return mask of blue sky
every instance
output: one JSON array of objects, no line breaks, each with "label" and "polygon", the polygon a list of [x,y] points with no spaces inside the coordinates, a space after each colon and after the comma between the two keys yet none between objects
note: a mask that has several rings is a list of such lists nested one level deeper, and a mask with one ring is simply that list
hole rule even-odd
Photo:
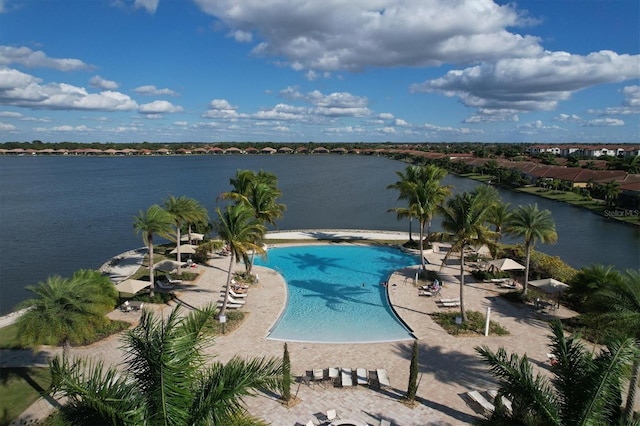
[{"label": "blue sky", "polygon": [[532,0],[515,2],[480,0],[29,0],[0,0],[0,142],[41,140],[48,142],[215,142],[219,141],[330,142],[439,142],[443,141],[516,142],[640,142],[640,4],[635,0]]}]

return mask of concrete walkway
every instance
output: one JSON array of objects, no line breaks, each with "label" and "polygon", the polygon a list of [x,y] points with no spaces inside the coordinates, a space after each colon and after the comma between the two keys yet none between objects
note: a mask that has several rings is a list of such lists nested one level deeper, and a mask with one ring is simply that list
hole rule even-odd
[{"label": "concrete walkway", "polygon": [[[533,363],[535,370],[547,374],[546,354],[548,350],[548,316],[538,313],[529,306],[511,304],[498,295],[502,290],[494,284],[472,283],[464,288],[467,309],[484,312],[490,306],[493,319],[509,330],[510,336],[490,336],[454,337],[443,331],[431,318],[430,313],[442,310],[431,298],[418,296],[413,281],[419,265],[395,272],[390,278],[388,290],[393,307],[419,338],[420,362],[419,404],[413,409],[399,402],[407,387],[411,350],[410,341],[369,344],[322,344],[288,342],[293,374],[301,378],[314,368],[342,367],[374,369],[385,368],[389,374],[392,386],[384,391],[361,386],[351,389],[336,388],[328,384],[320,385],[297,383],[291,391],[302,401],[289,409],[280,404],[276,395],[260,394],[244,399],[250,413],[275,425],[306,424],[314,414],[336,409],[340,417],[374,425],[384,418],[395,425],[459,425],[471,423],[476,415],[461,396],[469,390],[484,390],[497,387],[491,375],[474,350],[477,345],[486,345],[495,351],[502,346],[509,352],[526,353]],[[282,356],[283,342],[266,339],[268,332],[284,308],[286,297],[286,283],[276,271],[255,266],[261,282],[250,289],[245,309],[249,314],[241,327],[231,333],[218,337],[209,351],[216,361],[225,362],[234,356]],[[228,257],[214,256],[206,266],[198,266],[199,277],[194,283],[185,285],[177,291],[179,299],[188,305],[197,307],[218,300],[227,277]],[[73,355],[103,360],[106,364],[119,365],[122,361],[119,336],[113,336],[87,347],[73,348]],[[53,407],[43,399],[23,413],[18,422],[44,417]],[[437,262],[444,254],[436,252],[428,254],[435,263],[430,266],[443,276],[456,277],[456,265],[441,267]],[[275,239],[285,240],[317,238],[318,231],[300,231],[295,233],[279,233]],[[445,278],[441,297],[458,297],[459,285]],[[140,314],[115,311],[110,316],[136,324]],[[43,361],[60,352],[59,348],[44,348],[34,357]],[[357,232],[352,239],[379,239],[380,234]],[[165,305],[150,305],[149,309],[166,315],[173,308]],[[385,234],[388,240],[404,239],[406,234]],[[343,231],[319,231],[323,235],[341,235]],[[567,316],[574,314],[562,308],[554,315]],[[0,360],[6,360],[7,353],[0,353]],[[21,357],[16,357],[28,362],[34,361]]]}]

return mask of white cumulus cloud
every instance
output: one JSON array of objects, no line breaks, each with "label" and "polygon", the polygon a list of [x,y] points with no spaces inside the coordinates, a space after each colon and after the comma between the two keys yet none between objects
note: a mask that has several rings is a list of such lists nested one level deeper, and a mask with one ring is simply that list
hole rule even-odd
[{"label": "white cumulus cloud", "polygon": [[155,13],[157,9],[159,2],[159,0],[135,0],[134,7],[136,8],[140,8],[144,9],[151,14]]},{"label": "white cumulus cloud", "polygon": [[499,5],[490,0],[402,0],[327,0],[323,1],[281,0],[239,1],[233,0],[194,0],[203,11],[216,17],[232,32],[237,31],[251,32],[262,40],[253,49],[253,53],[286,59],[291,67],[297,70],[319,70],[323,71],[358,70],[368,67],[409,66],[435,66],[445,63],[470,63],[495,59],[506,56],[532,56],[542,51],[537,37],[511,33],[506,29],[531,23],[510,5]]},{"label": "white cumulus cloud", "polygon": [[113,81],[107,80],[98,75],[96,75],[90,79],[90,84],[94,87],[105,90],[114,90],[118,89],[119,85],[115,82]]},{"label": "white cumulus cloud", "polygon": [[173,113],[180,112],[184,109],[182,107],[173,105],[173,104],[167,101],[162,100],[158,100],[150,103],[140,105],[138,108],[138,112],[144,114],[149,114],[151,115],[156,114]]},{"label": "white cumulus cloud", "polygon": [[0,67],[0,104],[41,109],[72,110],[89,110],[122,111],[131,110],[137,108],[137,103],[128,96],[119,92],[111,91],[104,91],[97,93],[90,93],[84,88],[62,83],[52,83],[42,84],[41,80],[17,70],[4,67]]},{"label": "white cumulus cloud", "polygon": [[608,118],[604,118],[600,119],[595,119],[583,122],[581,126],[588,127],[616,127],[625,125],[624,121],[620,119]]},{"label": "white cumulus cloud", "polygon": [[501,59],[494,63],[485,63],[461,70],[452,70],[440,78],[412,85],[411,90],[415,92],[439,92],[449,96],[458,96],[465,106],[492,109],[505,109],[522,111],[553,110],[560,101],[568,99],[573,92],[599,84],[619,82],[640,77],[640,55],[620,55],[611,51],[600,51],[584,56],[561,52],[547,52],[538,57]]},{"label": "white cumulus cloud", "polygon": [[51,68],[63,71],[88,70],[92,68],[79,59],[67,58],[51,58],[41,51],[33,51],[32,49],[25,47],[0,46],[0,66],[5,65],[18,64],[30,68]]},{"label": "white cumulus cloud", "polygon": [[139,95],[154,96],[177,96],[177,93],[171,89],[165,88],[160,89],[153,85],[142,85],[132,90]]}]

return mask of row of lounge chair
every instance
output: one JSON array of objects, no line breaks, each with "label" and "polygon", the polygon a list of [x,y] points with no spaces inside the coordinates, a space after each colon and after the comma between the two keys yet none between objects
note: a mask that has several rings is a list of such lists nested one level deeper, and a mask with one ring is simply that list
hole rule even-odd
[{"label": "row of lounge chair", "polygon": [[313,369],[311,377],[315,383],[323,383],[328,380],[335,386],[340,386],[346,388],[356,386],[369,386],[382,388],[386,388],[391,386],[389,377],[386,369],[368,370],[364,368],[358,368],[354,370],[350,368],[343,368],[331,367],[327,369]]},{"label": "row of lounge chair", "polygon": [[[227,299],[227,309],[237,309],[243,307],[246,303],[246,299],[248,295],[248,285],[240,284],[232,280],[231,285]],[[221,291],[222,295],[222,299],[217,302],[217,307],[222,307],[224,303],[224,296],[226,292],[226,286]]]}]

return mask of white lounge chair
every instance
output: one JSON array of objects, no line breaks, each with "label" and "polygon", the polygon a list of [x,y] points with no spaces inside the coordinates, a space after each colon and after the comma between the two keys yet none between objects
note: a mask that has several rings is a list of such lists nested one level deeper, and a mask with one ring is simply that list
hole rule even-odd
[{"label": "white lounge chair", "polygon": [[326,416],[328,421],[331,421],[339,419],[339,417],[335,409],[330,409],[332,410],[328,410]]},{"label": "white lounge chair", "polygon": [[341,371],[341,381],[342,387],[349,387],[353,386],[352,373],[352,372],[351,368],[342,368]]},{"label": "white lounge chair", "polygon": [[[501,399],[502,404],[510,413],[512,410],[512,405],[511,401],[507,398],[503,396]],[[491,390],[487,390],[487,394],[491,400],[493,400],[494,406],[495,404],[495,399],[496,399],[498,395],[498,391],[495,389],[489,389]]]},{"label": "white lounge chair", "polygon": [[314,381],[316,381],[321,382],[323,379],[324,381],[324,370],[322,369],[313,369],[313,377]]},{"label": "white lounge chair", "polygon": [[438,290],[419,290],[418,295],[420,296],[435,297],[439,295],[441,290],[441,288],[436,289]]},{"label": "white lounge chair", "polygon": [[230,289],[229,292],[230,295],[235,298],[245,298],[249,295],[246,293],[237,293],[232,289]]},{"label": "white lounge chair", "polygon": [[380,426],[391,426],[391,424],[388,420],[382,419],[381,418],[379,425]]},{"label": "white lounge chair", "polygon": [[477,391],[473,390],[468,392],[467,393],[468,398],[479,407],[480,410],[483,414],[488,415],[495,410],[495,406],[491,403],[485,398]]},{"label": "white lounge chair", "polygon": [[[237,309],[243,307],[243,305],[231,303],[227,303],[227,308],[230,309]],[[218,301],[220,302],[217,302],[217,306],[221,308],[223,306],[223,302],[222,301]]]},{"label": "white lounge chair", "polygon": [[338,368],[330,367],[329,369],[328,376],[331,381],[335,384],[336,383],[338,378],[340,375],[340,371]]},{"label": "white lounge chair", "polygon": [[245,305],[246,301],[242,300],[237,300],[233,298],[233,297],[229,295],[227,298],[228,302],[235,304]]},{"label": "white lounge chair", "polygon": [[165,274],[165,276],[167,280],[168,283],[173,285],[178,284],[182,284],[183,282],[183,280],[179,279],[172,279],[170,275],[169,274]]},{"label": "white lounge chair", "polygon": [[376,372],[377,372],[378,382],[381,388],[387,387],[391,387],[390,382],[386,369],[377,369]]},{"label": "white lounge chair", "polygon": [[458,298],[442,298],[435,301],[438,303],[453,303],[458,302],[461,300]]},{"label": "white lounge chair", "polygon": [[367,385],[368,383],[367,370],[363,368],[357,368],[356,372],[357,376],[357,384],[360,385]]},{"label": "white lounge chair", "polygon": [[461,301],[455,301],[453,302],[445,302],[441,303],[441,306],[444,307],[459,307],[461,303],[459,302]]}]

